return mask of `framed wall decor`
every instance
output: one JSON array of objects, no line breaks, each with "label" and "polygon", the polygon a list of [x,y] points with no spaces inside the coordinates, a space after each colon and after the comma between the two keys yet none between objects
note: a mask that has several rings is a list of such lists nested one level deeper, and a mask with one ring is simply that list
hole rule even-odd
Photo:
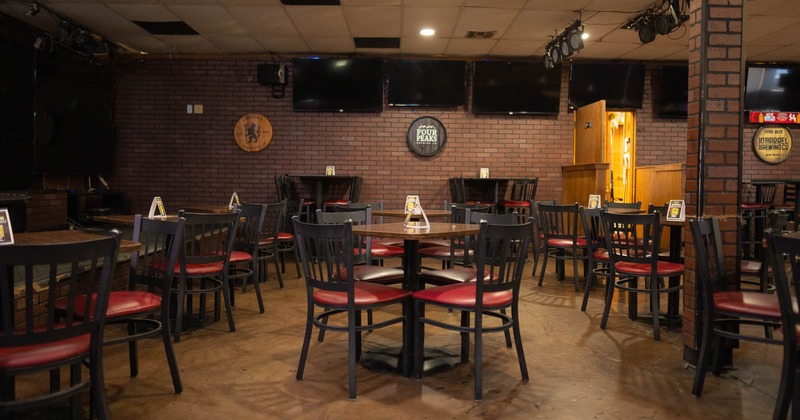
[{"label": "framed wall decor", "polygon": [[790,130],[786,126],[776,125],[763,125],[756,130],[753,139],[753,149],[757,157],[763,161],[770,164],[778,164],[784,162],[789,156],[792,149],[793,141]]},{"label": "framed wall decor", "polygon": [[408,148],[414,153],[418,155],[428,157],[433,156],[440,152],[446,143],[447,139],[447,135],[445,127],[438,119],[428,116],[418,118],[412,122],[408,129],[406,137]]},{"label": "framed wall decor", "polygon": [[246,114],[239,119],[234,128],[234,137],[237,144],[240,148],[246,152],[259,152],[268,146],[272,139],[273,132],[270,122],[265,116],[258,114]]}]

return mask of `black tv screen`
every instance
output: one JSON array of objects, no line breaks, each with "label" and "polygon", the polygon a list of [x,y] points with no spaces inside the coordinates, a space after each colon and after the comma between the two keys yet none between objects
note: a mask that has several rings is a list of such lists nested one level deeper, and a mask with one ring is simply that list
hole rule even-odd
[{"label": "black tv screen", "polygon": [[571,64],[569,84],[569,108],[574,109],[601,100],[606,100],[606,109],[638,109],[642,108],[644,85],[644,66],[640,64],[626,63],[595,63],[575,62]]},{"label": "black tv screen", "polygon": [[113,106],[113,74],[112,69],[85,61],[68,53],[39,52],[37,56],[36,74],[34,86],[34,131],[33,154],[34,172],[41,173],[110,174],[113,168],[114,149]]},{"label": "black tv screen", "polygon": [[25,190],[31,185],[33,173],[32,153],[33,135],[33,102],[32,98],[34,66],[34,50],[27,36],[14,37],[10,34],[0,33],[0,67],[0,150],[2,150],[3,162],[0,166],[0,190]]},{"label": "black tv screen", "polygon": [[451,107],[465,105],[465,61],[415,60],[397,60],[389,60],[388,97],[388,105],[395,106]]},{"label": "black tv screen", "polygon": [[539,62],[480,61],[475,63],[475,70],[473,83],[472,110],[473,114],[526,114],[555,115],[559,113],[561,82],[561,68],[547,69]]},{"label": "black tv screen", "polygon": [[293,110],[298,111],[337,112],[378,112],[382,111],[383,92],[382,87],[382,62],[378,59],[293,59],[292,71],[293,89]]},{"label": "black tv screen", "polygon": [[795,112],[800,111],[800,68],[789,66],[747,66],[744,109],[748,111],[772,111]]},{"label": "black tv screen", "polygon": [[667,66],[662,66],[659,95],[656,104],[656,116],[663,118],[686,118],[688,110],[688,65],[669,65]]}]

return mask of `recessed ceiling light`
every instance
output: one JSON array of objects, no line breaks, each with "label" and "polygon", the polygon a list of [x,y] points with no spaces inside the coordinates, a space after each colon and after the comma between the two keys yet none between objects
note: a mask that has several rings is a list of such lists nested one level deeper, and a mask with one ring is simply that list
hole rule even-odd
[{"label": "recessed ceiling light", "polygon": [[420,35],[425,36],[432,36],[435,34],[435,30],[431,28],[424,28],[420,30]]}]

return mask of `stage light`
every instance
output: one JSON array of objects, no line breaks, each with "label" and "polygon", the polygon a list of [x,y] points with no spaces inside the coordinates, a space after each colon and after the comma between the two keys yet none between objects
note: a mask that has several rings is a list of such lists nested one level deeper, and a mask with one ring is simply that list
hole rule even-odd
[{"label": "stage light", "polygon": [[652,42],[656,38],[656,34],[655,30],[650,22],[647,21],[637,30],[640,41],[644,44]]}]

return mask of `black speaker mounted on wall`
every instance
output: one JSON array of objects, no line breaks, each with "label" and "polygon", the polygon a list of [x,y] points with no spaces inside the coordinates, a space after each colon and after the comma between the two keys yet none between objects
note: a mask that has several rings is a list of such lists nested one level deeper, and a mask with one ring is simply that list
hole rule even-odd
[{"label": "black speaker mounted on wall", "polygon": [[284,64],[274,63],[269,63],[265,64],[257,64],[257,79],[259,84],[267,86],[278,84],[285,84],[285,68]]}]

